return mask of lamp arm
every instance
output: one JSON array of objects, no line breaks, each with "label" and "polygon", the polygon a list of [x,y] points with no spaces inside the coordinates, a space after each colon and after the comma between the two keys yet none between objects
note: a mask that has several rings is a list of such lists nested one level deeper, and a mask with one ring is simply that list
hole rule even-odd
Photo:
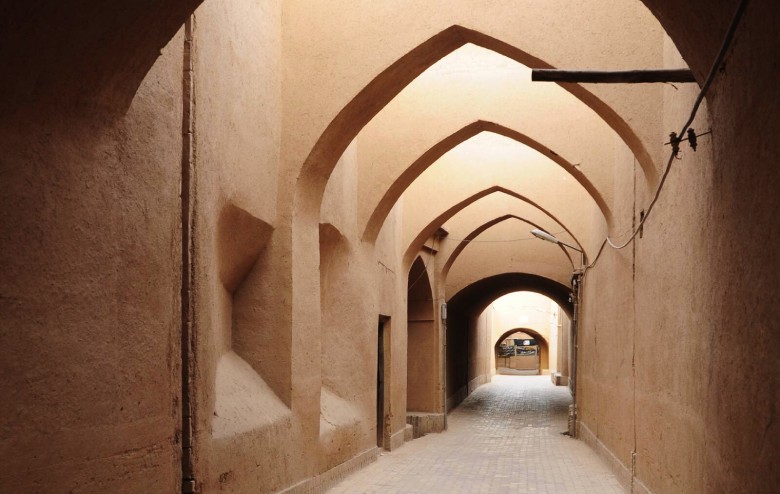
[{"label": "lamp arm", "polygon": [[578,252],[583,253],[583,250],[577,247],[561,241],[559,240],[558,239],[558,243],[562,245]]}]

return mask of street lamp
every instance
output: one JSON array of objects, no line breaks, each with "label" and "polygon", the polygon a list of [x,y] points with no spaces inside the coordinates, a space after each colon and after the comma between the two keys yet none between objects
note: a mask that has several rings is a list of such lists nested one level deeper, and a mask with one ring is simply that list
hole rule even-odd
[{"label": "street lamp", "polygon": [[569,426],[569,433],[573,438],[576,434],[577,408],[577,403],[578,393],[576,392],[577,374],[577,369],[578,337],[580,321],[580,297],[582,281],[585,265],[585,254],[583,250],[570,244],[565,243],[558,239],[553,235],[540,229],[534,229],[530,232],[539,239],[578,251],[581,255],[581,265],[579,270],[575,269],[572,278],[573,317],[571,326],[573,343],[572,349],[573,357],[571,364],[570,380],[569,385],[573,395],[573,408],[570,409]]},{"label": "street lamp", "polygon": [[529,232],[536,237],[542,240],[564,246],[576,251],[581,254],[581,269],[585,263],[585,254],[583,250],[575,246],[566,243],[560,240],[551,234],[543,230],[539,229],[534,229]]}]

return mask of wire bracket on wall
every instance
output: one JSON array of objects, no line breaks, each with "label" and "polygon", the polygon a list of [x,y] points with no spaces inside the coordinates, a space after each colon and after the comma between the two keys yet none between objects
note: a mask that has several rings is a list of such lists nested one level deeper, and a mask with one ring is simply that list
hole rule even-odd
[{"label": "wire bracket on wall", "polygon": [[697,136],[694,129],[691,128],[687,130],[687,138],[690,146],[693,150],[695,152],[697,148]]},{"label": "wire bracket on wall", "polygon": [[676,132],[671,132],[669,135],[670,139],[669,144],[673,145],[672,146],[672,153],[674,157],[677,157],[679,153],[681,140],[678,136]]},{"label": "wire bracket on wall", "polygon": [[679,137],[676,132],[670,132],[670,141],[665,143],[665,145],[671,145],[673,154],[675,156],[679,153],[680,143],[687,141],[694,152],[697,150],[698,144],[698,137],[712,134],[712,129],[697,135],[694,128],[688,128],[686,134],[687,137],[683,138]]},{"label": "wire bracket on wall", "polygon": [[[583,273],[593,268],[599,260],[607,245],[616,250],[622,249],[631,244],[642,229],[659,197],[675,159],[679,159],[679,148],[682,141],[688,140],[695,152],[698,143],[697,138],[706,134],[710,134],[712,130],[697,135],[691,126],[704,99],[712,83],[723,65],[729,48],[748,4],[750,0],[740,0],[717,55],[711,67],[707,77],[696,98],[689,116],[679,133],[670,132],[670,141],[665,145],[673,145],[672,150],[653,197],[647,208],[644,216],[629,238],[621,244],[617,244],[607,234],[592,262],[583,268]],[[682,134],[688,137],[681,138]]]}]

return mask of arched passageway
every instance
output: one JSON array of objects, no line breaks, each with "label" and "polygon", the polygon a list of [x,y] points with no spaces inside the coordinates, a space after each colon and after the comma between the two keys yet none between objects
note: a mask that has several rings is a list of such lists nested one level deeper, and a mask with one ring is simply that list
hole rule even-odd
[{"label": "arched passageway", "polygon": [[[303,179],[298,186],[301,207],[314,206],[323,192],[328,178],[339,157],[361,129],[407,85],[437,60],[468,42],[488,48],[531,67],[551,67],[548,63],[509,44],[474,30],[454,25],[433,36],[400,58],[380,74],[344,107],[320,136],[306,160],[302,170]],[[579,84],[565,87],[606,120],[636,153],[650,184],[654,182],[656,173],[649,155],[628,124],[612,109],[592,93]]]},{"label": "arched passageway", "polygon": [[[2,449],[0,485],[13,492],[32,492],[44,486],[84,492],[247,492],[318,488],[372,459],[376,421],[386,418],[386,445],[403,445],[409,354],[408,314],[409,269],[433,233],[455,218],[452,202],[409,232],[403,207],[414,210],[415,200],[381,201],[399,192],[396,174],[385,189],[369,192],[382,208],[359,202],[360,131],[416,77],[447,54],[470,42],[534,67],[625,69],[690,67],[700,83],[710,70],[738,2],[646,0],[558,2],[493,1],[480,10],[465,0],[421,2],[313,2],[190,0],[43,2],[4,2],[0,7],[0,121],[2,233],[0,237],[0,368]],[[772,0],[751,0],[727,50],[694,127],[702,136],[696,153],[685,143],[651,217],[630,249],[607,250],[586,274],[578,317],[580,360],[577,419],[579,437],[607,455],[623,482],[647,492],[765,492],[779,484],[777,400],[777,253],[780,179],[773,158],[779,153],[780,103],[777,93],[780,10]],[[565,86],[621,136],[617,145],[597,145],[600,161],[566,154],[566,166],[577,181],[600,162],[621,164],[598,188],[602,216],[578,203],[563,209],[581,214],[567,224],[588,251],[599,251],[608,207],[620,237],[637,225],[652,199],[669,133],[688,117],[698,88],[569,84]],[[480,284],[479,273],[469,273],[457,294],[449,293],[435,262],[426,266],[431,300],[449,298],[452,348],[493,344],[472,339],[469,331],[484,294],[519,289],[546,291],[571,315],[565,276]],[[376,413],[377,319],[380,314],[392,316],[397,328],[388,338],[387,413]],[[455,362],[449,376],[455,394],[478,387],[485,363]],[[420,155],[482,115],[469,115],[422,147]],[[384,209],[390,212],[366,229],[356,211]],[[493,188],[523,195],[531,181],[510,181]],[[658,357],[657,341],[674,339],[673,356]],[[723,326],[753,337],[734,341],[718,335]],[[543,209],[556,197],[554,186],[536,202]],[[552,160],[555,149],[536,149]],[[462,237],[496,216],[475,223]],[[547,136],[533,138],[543,148]]]},{"label": "arched passageway", "polygon": [[554,281],[535,275],[520,273],[505,273],[480,280],[470,285],[451,297],[447,302],[448,314],[446,333],[446,374],[447,410],[451,410],[481,384],[489,381],[495,371],[494,351],[496,339],[487,329],[493,327],[492,315],[484,311],[495,299],[513,292],[527,291],[541,294],[554,301],[566,315],[572,314],[573,306],[569,300],[570,289]]}]

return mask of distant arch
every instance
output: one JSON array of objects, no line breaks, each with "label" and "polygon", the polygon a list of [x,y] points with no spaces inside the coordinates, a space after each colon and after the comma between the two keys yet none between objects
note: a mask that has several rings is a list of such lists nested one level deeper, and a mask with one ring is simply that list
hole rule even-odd
[{"label": "distant arch", "polygon": [[550,346],[548,340],[538,332],[529,328],[521,327],[507,331],[495,341],[493,348],[494,355],[496,356],[496,370],[498,367],[498,352],[500,344],[510,336],[515,333],[522,332],[531,336],[537,341],[540,348],[540,371],[549,370],[549,364]]},{"label": "distant arch", "polygon": [[[485,309],[498,298],[509,293],[520,291],[534,292],[550,298],[571,318],[573,311],[573,304],[569,299],[571,292],[570,288],[549,278],[527,273],[512,272],[487,277],[472,283],[447,299],[446,352],[448,400],[454,404],[464,397],[463,390],[467,390],[470,382],[483,372],[489,370],[490,365],[484,365],[481,372],[477,367],[479,358],[476,352],[478,345],[468,343],[476,341],[478,321]],[[480,351],[487,357],[490,352],[493,341],[492,334]]]},{"label": "distant arch", "polygon": [[528,334],[545,345],[549,345],[547,339],[538,332],[532,329],[523,327],[519,327],[509,330],[504,333],[496,340],[494,344],[494,348],[498,348],[501,342],[503,341],[513,334],[520,332]]},{"label": "distant arch", "polygon": [[502,296],[517,291],[529,291],[543,295],[554,301],[566,314],[569,318],[573,318],[573,303],[571,299],[571,288],[548,278],[528,273],[505,273],[481,279],[467,286],[448,299],[448,307],[453,306],[465,309],[474,314],[478,314],[485,310],[493,301]]},{"label": "distant arch", "polygon": [[577,246],[584,251],[585,249],[573,233],[564,224],[548,211],[533,201],[515,192],[500,186],[494,186],[483,190],[455,204],[432,220],[423,228],[409,244],[406,249],[404,256],[404,266],[409,265],[425,241],[433,235],[435,231],[448,220],[460,211],[469,205],[482,198],[494,193],[503,193],[521,200],[538,209],[560,226],[573,239]]},{"label": "distant arch", "polygon": [[[441,276],[445,281],[450,269],[458,257],[471,242],[482,233],[493,226],[510,219],[515,219],[524,222],[533,227],[544,230],[544,228],[537,224],[528,220],[513,214],[507,214],[489,221],[478,227],[467,235],[464,239],[460,241],[445,262],[441,271]],[[566,256],[574,267],[574,262],[571,256],[566,249],[561,245],[558,246]]]}]

